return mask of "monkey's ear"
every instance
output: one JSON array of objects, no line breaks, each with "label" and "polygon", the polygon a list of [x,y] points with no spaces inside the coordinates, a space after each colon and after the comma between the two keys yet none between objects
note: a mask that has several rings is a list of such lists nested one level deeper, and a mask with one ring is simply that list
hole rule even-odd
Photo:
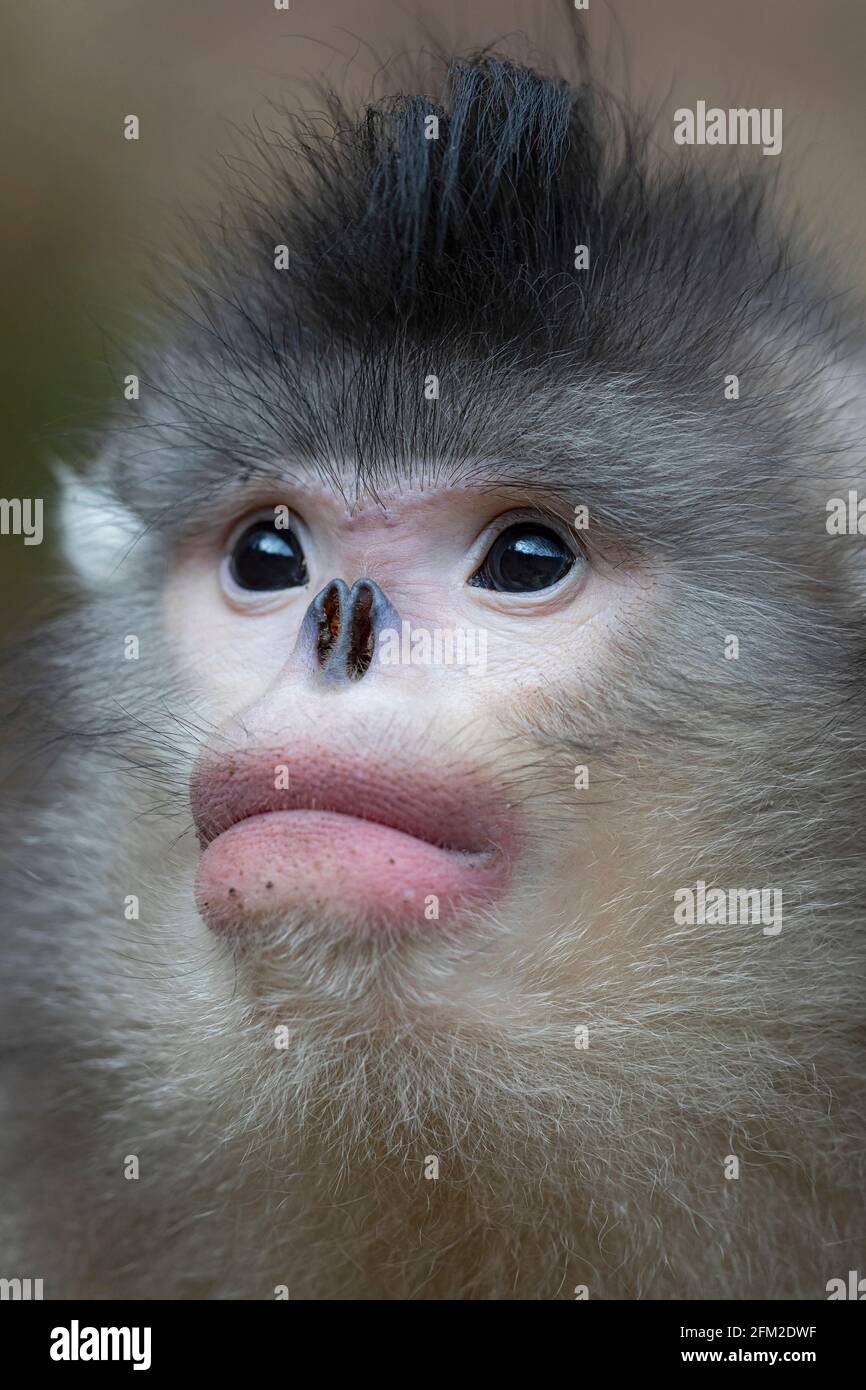
[{"label": "monkey's ear", "polygon": [[111,582],[131,547],[142,530],[142,522],[97,483],[82,477],[63,464],[58,463],[54,466],[59,486],[59,518],[62,552],[68,565],[83,586],[90,590],[102,589]]}]

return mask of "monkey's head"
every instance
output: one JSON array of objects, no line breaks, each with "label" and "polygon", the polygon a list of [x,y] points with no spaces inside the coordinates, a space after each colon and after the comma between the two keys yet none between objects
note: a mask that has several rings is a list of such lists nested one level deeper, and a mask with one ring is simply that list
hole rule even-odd
[{"label": "monkey's head", "polygon": [[[71,641],[47,655],[62,696],[70,794],[54,850],[59,891],[90,903],[68,953],[70,983],[97,1040],[129,1021],[162,1038],[166,1067],[240,1134],[319,1120],[378,1153],[487,1152],[538,1175],[538,1152],[564,1151],[564,1171],[603,1185],[615,1151],[621,1181],[677,1182],[676,1155],[710,1125],[762,1153],[823,1104],[810,1067],[790,1062],[810,1030],[852,1012],[853,922],[863,879],[853,854],[863,727],[863,616],[849,549],[825,531],[825,500],[854,473],[840,321],[765,214],[762,179],[651,162],[642,130],[593,92],[489,56],[451,64],[442,105],[414,96],[376,104],[358,123],[334,106],[327,131],[295,122],[291,141],[263,135],[255,164],[240,162],[235,209],[206,238],[206,268],[189,280],[171,347],[128,370],[140,380],[87,481],[67,480],[65,544],[90,593]],[[778,890],[782,920],[690,921],[677,914],[678,892]],[[124,984],[97,1008],[82,939]]]}]

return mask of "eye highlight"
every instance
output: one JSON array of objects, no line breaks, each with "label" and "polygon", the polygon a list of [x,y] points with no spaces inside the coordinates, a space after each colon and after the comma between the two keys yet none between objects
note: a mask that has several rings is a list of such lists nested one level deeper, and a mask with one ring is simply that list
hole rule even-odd
[{"label": "eye highlight", "polygon": [[241,589],[254,592],[278,591],[303,586],[309,581],[303,549],[298,535],[290,528],[277,526],[273,517],[256,519],[235,539],[229,554],[229,572],[235,584]]},{"label": "eye highlight", "polygon": [[530,593],[550,588],[561,580],[573,567],[577,558],[574,552],[556,531],[536,522],[527,521],[511,525],[496,538],[481,565],[469,581],[470,586],[505,593]]}]

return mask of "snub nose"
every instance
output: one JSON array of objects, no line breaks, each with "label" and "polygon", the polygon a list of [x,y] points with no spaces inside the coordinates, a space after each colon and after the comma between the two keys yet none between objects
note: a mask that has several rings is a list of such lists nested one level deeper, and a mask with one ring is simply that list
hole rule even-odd
[{"label": "snub nose", "polygon": [[335,578],[326,585],[312,601],[304,618],[300,638],[308,659],[330,681],[358,681],[366,675],[374,661],[378,636],[386,628],[399,627],[399,615],[379,586],[370,578],[360,578],[349,588],[342,579]]}]

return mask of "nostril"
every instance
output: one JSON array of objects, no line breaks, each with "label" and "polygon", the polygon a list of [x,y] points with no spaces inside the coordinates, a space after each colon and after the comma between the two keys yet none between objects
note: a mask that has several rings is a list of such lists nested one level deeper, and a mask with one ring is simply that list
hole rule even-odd
[{"label": "nostril", "polygon": [[321,615],[318,627],[316,648],[319,665],[326,666],[339,635],[341,618],[339,589],[334,584],[327,592],[322,600]]},{"label": "nostril", "polygon": [[373,666],[379,633],[386,626],[399,626],[399,616],[376,582],[367,578],[356,580],[350,591],[343,579],[333,578],[316,596],[307,609],[295,647],[306,665],[316,667],[329,683],[361,680]]},{"label": "nostril", "polygon": [[352,610],[349,648],[347,660],[347,673],[351,679],[361,679],[366,673],[372,661],[374,649],[374,636],[372,620],[372,613],[374,597],[372,589],[367,586],[356,588]]}]

